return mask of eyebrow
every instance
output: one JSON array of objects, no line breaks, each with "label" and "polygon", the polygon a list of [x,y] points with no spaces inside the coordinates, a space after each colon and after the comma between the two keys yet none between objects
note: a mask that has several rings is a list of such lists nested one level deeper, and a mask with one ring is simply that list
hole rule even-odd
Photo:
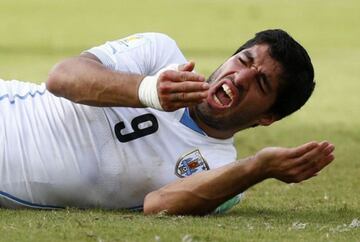
[{"label": "eyebrow", "polygon": [[247,58],[253,62],[254,61],[254,57],[252,53],[248,50],[244,50],[243,53]]},{"label": "eyebrow", "polygon": [[[266,87],[267,92],[271,92],[272,90],[272,86],[270,85],[270,81],[267,74],[263,72],[260,72],[260,76],[263,80],[263,82]],[[248,50],[244,50],[243,53],[251,62],[254,62],[254,58],[255,59],[253,54]]]}]

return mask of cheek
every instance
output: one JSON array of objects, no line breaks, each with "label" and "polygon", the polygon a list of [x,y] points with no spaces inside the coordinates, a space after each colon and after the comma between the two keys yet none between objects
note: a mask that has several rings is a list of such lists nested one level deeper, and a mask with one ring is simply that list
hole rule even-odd
[{"label": "cheek", "polygon": [[218,78],[221,72],[221,67],[220,67],[214,71],[209,77],[207,80],[208,83],[210,84],[215,82]]},{"label": "cheek", "polygon": [[228,61],[226,62],[215,70],[208,79],[208,81],[212,81],[210,83],[215,81],[218,80],[218,79],[228,75],[231,74],[235,73],[239,68],[240,67],[236,64],[236,60],[231,60],[233,61]]},{"label": "cheek", "polygon": [[241,104],[242,105],[239,105],[238,109],[242,111],[242,113],[252,117],[256,116],[263,113],[269,109],[270,105],[269,100],[263,97],[257,93],[255,92],[249,92],[243,100]]}]

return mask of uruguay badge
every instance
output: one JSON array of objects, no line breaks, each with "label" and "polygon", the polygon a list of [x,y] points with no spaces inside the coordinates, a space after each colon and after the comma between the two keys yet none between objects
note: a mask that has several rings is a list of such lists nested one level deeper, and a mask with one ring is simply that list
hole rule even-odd
[{"label": "uruguay badge", "polygon": [[205,170],[209,170],[209,167],[206,161],[202,156],[199,150],[197,149],[196,149],[184,155],[177,161],[175,169],[175,174],[179,177],[183,178],[191,175],[195,173],[198,173]]}]

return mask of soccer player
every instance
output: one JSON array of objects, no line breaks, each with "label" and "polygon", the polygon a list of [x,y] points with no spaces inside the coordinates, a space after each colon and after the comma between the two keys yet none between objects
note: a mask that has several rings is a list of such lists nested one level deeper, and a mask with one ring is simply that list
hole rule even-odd
[{"label": "soccer player", "polygon": [[299,182],[314,176],[334,159],[333,152],[334,146],[328,142],[310,142],[294,148],[265,148],[250,157],[236,161],[236,151],[233,145],[233,136],[238,131],[259,125],[267,126],[299,109],[309,99],[314,87],[314,71],[309,57],[304,48],[285,32],[281,30],[269,30],[260,32],[242,46],[207,79],[193,71],[196,63],[187,61],[173,40],[164,34],[154,33],[137,34],[87,50],[79,56],[62,61],[53,68],[46,83],[40,85],[15,81],[0,81],[0,206],[13,208],[26,207],[43,208],[78,207],[82,208],[141,209],[147,214],[165,211],[170,214],[194,214],[201,215],[223,210],[238,202],[241,193],[251,186],[268,178],[274,178],[287,182]]}]

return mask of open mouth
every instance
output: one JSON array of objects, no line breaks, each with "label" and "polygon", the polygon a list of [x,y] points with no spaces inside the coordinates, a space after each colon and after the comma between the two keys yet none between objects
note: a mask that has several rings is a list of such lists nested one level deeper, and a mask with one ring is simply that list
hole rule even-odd
[{"label": "open mouth", "polygon": [[234,94],[230,88],[228,84],[224,83],[216,90],[217,91],[213,94],[213,98],[217,104],[224,106],[229,106],[233,100],[234,98]]},{"label": "open mouth", "polygon": [[207,98],[207,102],[209,106],[212,110],[216,112],[220,112],[224,111],[224,110],[235,106],[239,104],[242,94],[243,93],[241,89],[235,85],[234,81],[234,77],[232,75],[228,75],[218,80],[216,84],[215,84],[210,88],[210,92]]}]

